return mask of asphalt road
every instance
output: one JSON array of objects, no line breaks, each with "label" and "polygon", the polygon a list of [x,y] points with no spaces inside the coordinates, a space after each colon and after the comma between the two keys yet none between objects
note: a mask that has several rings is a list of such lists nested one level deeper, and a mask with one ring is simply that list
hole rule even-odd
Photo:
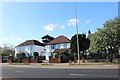
[{"label": "asphalt road", "polygon": [[[57,69],[41,68],[30,68],[14,67],[6,67],[8,66],[2,68],[2,76],[3,78],[8,78],[10,80],[10,77],[11,78],[18,78],[20,79],[21,78],[25,78],[24,79],[25,80],[27,80],[27,79],[28,78],[118,78],[118,69]],[[13,79],[11,79],[11,80],[15,80]],[[2,79],[4,80],[6,79]],[[23,80],[23,79],[21,79],[21,80]],[[18,79],[15,79],[16,80]],[[31,79],[29,79],[28,80],[29,80]]]}]

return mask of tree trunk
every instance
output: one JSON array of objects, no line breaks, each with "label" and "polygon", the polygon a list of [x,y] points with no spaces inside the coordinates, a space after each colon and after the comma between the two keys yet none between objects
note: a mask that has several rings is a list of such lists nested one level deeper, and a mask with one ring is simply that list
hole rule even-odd
[{"label": "tree trunk", "polygon": [[85,59],[86,58],[82,57],[82,63],[85,63]]},{"label": "tree trunk", "polygon": [[112,57],[110,60],[109,58],[110,63],[114,62],[113,61]]},{"label": "tree trunk", "polygon": [[75,52],[74,55],[74,63],[77,63],[77,56]]},{"label": "tree trunk", "polygon": [[83,49],[82,61],[82,63],[85,63],[85,58],[84,51]]},{"label": "tree trunk", "polygon": [[98,62],[99,57],[98,56],[100,55],[96,54],[95,53],[95,57],[94,55],[95,62]]},{"label": "tree trunk", "polygon": [[98,57],[95,57],[95,62],[98,62]]},{"label": "tree trunk", "polygon": [[112,63],[113,61],[113,57],[111,55],[109,58],[109,62]]},{"label": "tree trunk", "polygon": [[109,52],[109,61],[112,63],[113,62],[113,58],[112,49],[110,49]]}]

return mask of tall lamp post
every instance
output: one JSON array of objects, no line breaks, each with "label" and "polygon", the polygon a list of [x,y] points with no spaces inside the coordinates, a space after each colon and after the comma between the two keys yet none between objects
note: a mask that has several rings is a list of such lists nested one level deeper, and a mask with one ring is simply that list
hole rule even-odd
[{"label": "tall lamp post", "polygon": [[78,29],[77,16],[77,11],[76,0],[75,2],[75,9],[76,21],[76,26],[77,38],[77,46],[78,58],[78,64],[80,64],[80,57],[79,44],[78,33]]}]

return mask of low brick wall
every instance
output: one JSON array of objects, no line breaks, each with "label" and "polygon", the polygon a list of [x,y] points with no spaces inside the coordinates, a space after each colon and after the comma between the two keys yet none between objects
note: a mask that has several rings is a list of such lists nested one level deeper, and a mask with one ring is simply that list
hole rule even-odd
[{"label": "low brick wall", "polygon": [[49,63],[60,63],[60,61],[61,63],[60,58],[50,58],[49,61]]},{"label": "low brick wall", "polygon": [[37,59],[31,59],[31,63],[39,63],[39,60]]},{"label": "low brick wall", "polygon": [[30,63],[30,60],[26,58],[24,58],[23,60],[22,58],[22,63]]}]

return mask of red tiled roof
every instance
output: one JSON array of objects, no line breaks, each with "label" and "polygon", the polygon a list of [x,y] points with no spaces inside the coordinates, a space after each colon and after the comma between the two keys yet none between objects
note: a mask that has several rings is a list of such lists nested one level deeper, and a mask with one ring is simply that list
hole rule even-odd
[{"label": "red tiled roof", "polygon": [[16,46],[16,47],[21,46],[33,45],[44,46],[46,46],[44,44],[36,40],[28,40],[24,42]]},{"label": "red tiled roof", "polygon": [[70,43],[70,40],[66,37],[62,35],[63,36],[60,36],[54,39],[48,43],[47,42],[48,45],[52,44],[56,44],[65,43]]}]

